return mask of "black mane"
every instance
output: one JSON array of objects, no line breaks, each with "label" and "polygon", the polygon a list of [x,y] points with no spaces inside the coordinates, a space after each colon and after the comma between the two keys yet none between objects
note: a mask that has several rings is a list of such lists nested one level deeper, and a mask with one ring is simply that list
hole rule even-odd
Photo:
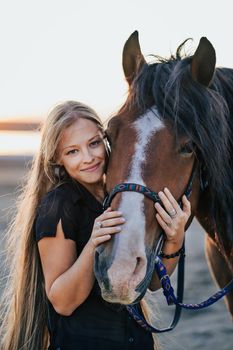
[{"label": "black mane", "polygon": [[206,175],[212,196],[213,210],[215,222],[221,243],[226,247],[229,242],[233,243],[233,162],[232,158],[233,150],[233,70],[225,68],[216,68],[213,80],[209,89],[192,79],[190,69],[190,63],[193,56],[186,56],[182,58],[180,53],[184,43],[177,48],[177,54],[169,59],[165,59],[157,57],[157,63],[145,64],[140,72],[131,85],[129,95],[123,109],[137,108],[141,114],[154,105],[156,105],[163,120],[171,125],[178,139],[181,135],[186,135],[193,141],[197,148],[198,158],[204,165],[206,169]]}]

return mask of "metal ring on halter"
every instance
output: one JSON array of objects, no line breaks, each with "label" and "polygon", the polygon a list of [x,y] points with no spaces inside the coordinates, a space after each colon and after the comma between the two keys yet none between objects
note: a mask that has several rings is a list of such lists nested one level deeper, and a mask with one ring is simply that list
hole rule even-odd
[{"label": "metal ring on halter", "polygon": [[102,226],[102,222],[98,222],[100,221],[96,222],[95,226],[96,226],[97,229],[100,229]]},{"label": "metal ring on halter", "polygon": [[173,218],[175,217],[177,213],[175,209],[173,207],[173,210],[169,212],[170,217]]}]

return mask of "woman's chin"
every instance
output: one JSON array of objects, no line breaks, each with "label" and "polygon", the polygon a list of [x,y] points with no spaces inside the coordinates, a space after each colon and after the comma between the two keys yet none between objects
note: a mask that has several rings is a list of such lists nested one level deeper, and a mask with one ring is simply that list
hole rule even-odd
[{"label": "woman's chin", "polygon": [[103,179],[103,174],[99,175],[95,174],[90,175],[92,176],[87,176],[83,177],[79,176],[73,176],[74,179],[85,186],[86,183],[86,185],[90,184],[88,185],[93,185],[98,183],[102,183]]}]

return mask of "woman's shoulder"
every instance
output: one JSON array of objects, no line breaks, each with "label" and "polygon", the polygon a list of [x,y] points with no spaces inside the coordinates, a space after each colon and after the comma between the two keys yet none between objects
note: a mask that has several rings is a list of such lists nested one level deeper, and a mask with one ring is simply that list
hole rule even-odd
[{"label": "woman's shoulder", "polygon": [[58,223],[61,219],[64,233],[66,238],[70,238],[75,239],[75,235],[74,232],[77,231],[77,206],[75,205],[77,201],[80,197],[79,193],[75,191],[69,183],[65,183],[52,189],[45,194],[42,199],[38,207],[35,222],[35,228],[36,236],[37,240],[38,240],[45,236],[55,236]]},{"label": "woman's shoulder", "polygon": [[42,198],[39,207],[46,205],[54,205],[59,203],[63,203],[63,205],[67,202],[72,203],[78,201],[81,197],[80,192],[79,194],[78,188],[75,188],[73,184],[71,182],[67,182],[59,185],[49,190]]},{"label": "woman's shoulder", "polygon": [[77,205],[80,199],[82,198],[78,190],[78,188],[74,188],[73,183],[67,182],[53,188],[46,193],[42,198],[37,208],[37,212],[36,214],[37,218],[50,218],[53,220],[56,218],[63,216],[63,221],[65,218],[70,220],[72,216],[74,216],[77,211],[79,206]]}]

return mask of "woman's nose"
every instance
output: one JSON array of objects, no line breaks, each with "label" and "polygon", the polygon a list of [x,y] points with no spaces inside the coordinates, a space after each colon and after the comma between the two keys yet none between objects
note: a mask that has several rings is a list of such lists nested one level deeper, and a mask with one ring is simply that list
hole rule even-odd
[{"label": "woman's nose", "polygon": [[90,163],[94,158],[93,154],[88,150],[84,150],[83,153],[83,162],[85,162]]}]

